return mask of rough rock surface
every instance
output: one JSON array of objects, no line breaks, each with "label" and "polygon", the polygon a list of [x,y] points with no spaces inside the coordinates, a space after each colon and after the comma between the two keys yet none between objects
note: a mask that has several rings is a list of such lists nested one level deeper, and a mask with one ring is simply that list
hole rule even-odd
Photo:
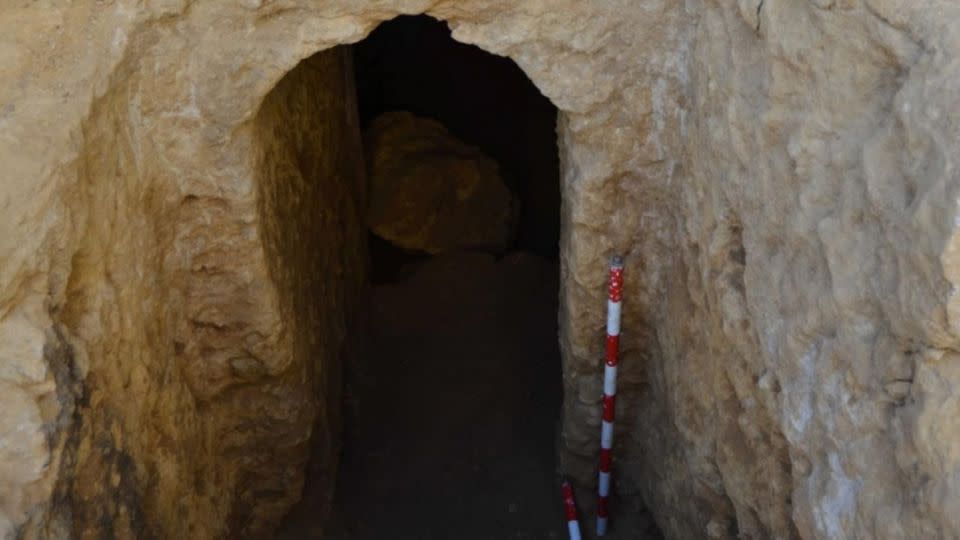
[{"label": "rough rock surface", "polygon": [[[339,414],[339,363],[354,303],[365,276],[362,155],[349,60],[343,49],[313,56],[282,78],[243,121],[226,130],[206,126],[204,118],[219,101],[196,105],[170,87],[145,96],[134,91],[186,73],[157,64],[130,71],[93,104],[91,115],[82,123],[84,154],[76,159],[76,182],[66,187],[58,207],[78,230],[68,253],[53,248],[47,255],[64,259],[68,273],[45,276],[63,297],[44,299],[53,321],[46,343],[21,315],[5,316],[3,345],[16,344],[20,357],[4,351],[4,377],[33,377],[3,395],[4,439],[18,445],[0,444],[6,471],[0,479],[0,507],[9,525],[31,520],[22,534],[61,538],[71,530],[76,537],[198,538],[255,535],[275,523],[298,498],[311,432],[329,443],[314,454],[334,472]],[[22,371],[35,347],[48,364]],[[62,242],[72,238],[61,231],[53,236]]]},{"label": "rough rock surface", "polygon": [[640,401],[633,437],[646,425],[655,428],[638,440],[643,462],[638,479],[663,528],[675,537],[718,536],[833,538],[957,538],[960,503],[960,469],[956,350],[960,331],[955,313],[957,203],[960,179],[955,157],[960,146],[960,5],[953,2],[767,0],[701,3],[690,45],[681,127],[685,136],[674,225],[668,237],[675,253],[633,260],[642,293],[630,295],[652,335],[645,345],[650,388]]},{"label": "rough rock surface", "polygon": [[496,162],[477,149],[458,140],[438,122],[405,112],[390,112],[378,117],[364,135],[370,191],[367,223],[375,234],[401,247],[435,254],[463,248],[482,248],[501,252],[509,246],[513,230],[513,203],[511,193],[499,177]]},{"label": "rough rock surface", "polygon": [[[0,534],[95,535],[105,527],[117,535],[219,536],[241,516],[265,524],[295,498],[303,452],[292,441],[308,434],[313,417],[304,392],[324,384],[298,355],[300,339],[331,352],[349,324],[342,319],[352,280],[363,275],[361,261],[342,261],[323,277],[311,315],[331,326],[305,337],[282,314],[299,309],[288,288],[302,269],[272,270],[304,259],[270,257],[270,227],[284,220],[266,200],[257,108],[284,75],[316,51],[359,40],[380,21],[400,13],[426,13],[450,21],[455,38],[512,58],[558,107],[563,196],[560,324],[566,389],[562,461],[569,472],[590,483],[597,445],[605,262],[614,251],[628,256],[617,456],[617,490],[641,493],[669,537],[957,538],[960,507],[960,359],[958,210],[960,135],[960,7],[953,0],[673,0],[582,2],[547,0],[126,1],[20,5],[0,12],[0,411]],[[350,218],[324,213],[317,247],[342,255]],[[283,490],[251,491],[241,471],[277,471]],[[280,417],[288,455],[266,461],[261,447]],[[323,242],[331,228],[344,231],[340,241]]]}]

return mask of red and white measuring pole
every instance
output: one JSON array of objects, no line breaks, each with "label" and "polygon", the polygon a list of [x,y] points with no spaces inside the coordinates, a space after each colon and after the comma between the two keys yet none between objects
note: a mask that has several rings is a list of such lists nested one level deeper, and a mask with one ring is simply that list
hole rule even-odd
[{"label": "red and white measuring pole", "polygon": [[577,513],[572,487],[569,481],[564,481],[562,485],[562,493],[570,540],[581,540],[581,533],[578,520]]},{"label": "red and white measuring pole", "polygon": [[607,314],[607,327],[602,408],[602,423],[598,491],[597,522],[597,535],[602,537],[606,533],[609,514],[608,505],[611,483],[612,450],[614,427],[616,386],[621,316],[624,260],[618,256],[614,256],[610,263]]}]

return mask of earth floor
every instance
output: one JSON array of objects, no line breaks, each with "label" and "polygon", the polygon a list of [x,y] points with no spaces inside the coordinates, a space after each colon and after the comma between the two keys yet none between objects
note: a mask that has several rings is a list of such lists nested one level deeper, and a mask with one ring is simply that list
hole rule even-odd
[{"label": "earth floor", "polygon": [[[557,333],[558,269],[556,263],[518,252],[499,259],[478,252],[437,256],[407,267],[395,281],[374,286],[371,294],[368,331],[362,360],[347,371],[343,453],[334,502],[334,521],[322,532],[303,508],[280,536],[298,538],[383,539],[560,539],[568,537],[560,499],[556,452],[562,389]],[[630,520],[613,524],[609,538],[657,538],[654,525],[641,507]],[[588,516],[582,525],[585,533],[594,525]],[[593,494],[578,493],[579,501]]]}]

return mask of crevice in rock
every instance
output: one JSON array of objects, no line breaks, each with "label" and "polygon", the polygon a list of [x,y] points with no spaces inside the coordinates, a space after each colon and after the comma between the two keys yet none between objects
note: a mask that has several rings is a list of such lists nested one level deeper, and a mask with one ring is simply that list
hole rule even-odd
[{"label": "crevice in rock", "polygon": [[757,21],[755,29],[756,33],[759,34],[761,29],[762,17],[761,12],[764,5],[765,0],[760,0],[756,8],[756,17]]},{"label": "crevice in rock", "polygon": [[79,408],[89,405],[84,392],[81,375],[78,370],[72,349],[60,330],[55,328],[51,330],[54,340],[44,346],[44,354],[48,367],[52,371],[56,387],[56,397],[60,408],[55,420],[45,425],[48,444],[58,457],[58,468],[57,481],[53,488],[49,509],[43,523],[32,524],[41,534],[51,538],[66,537],[72,533],[74,500],[73,479],[75,472],[77,446],[80,442],[78,436],[82,419]]}]

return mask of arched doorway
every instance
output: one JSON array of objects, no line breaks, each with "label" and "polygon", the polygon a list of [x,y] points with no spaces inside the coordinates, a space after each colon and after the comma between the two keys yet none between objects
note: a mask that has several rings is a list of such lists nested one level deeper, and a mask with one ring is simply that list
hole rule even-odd
[{"label": "arched doorway", "polygon": [[[351,538],[445,538],[546,537],[564,526],[556,502],[556,447],[561,391],[557,328],[559,216],[559,171],[554,108],[512,61],[452,40],[445,23],[421,16],[399,17],[380,25],[368,38],[351,47],[356,82],[359,124],[364,140],[370,285],[360,307],[366,321],[343,360],[345,379],[343,434],[332,515],[328,520],[315,510],[328,504],[330,469],[318,463],[306,483],[304,500],[283,531],[289,537],[342,535]],[[322,60],[309,59],[287,77],[298,78],[298,71]],[[323,461],[329,449],[322,444],[314,451]],[[264,106],[271,109],[276,98],[268,94]],[[283,93],[289,85],[286,79],[277,86]],[[454,197],[448,186],[458,186]]]}]

